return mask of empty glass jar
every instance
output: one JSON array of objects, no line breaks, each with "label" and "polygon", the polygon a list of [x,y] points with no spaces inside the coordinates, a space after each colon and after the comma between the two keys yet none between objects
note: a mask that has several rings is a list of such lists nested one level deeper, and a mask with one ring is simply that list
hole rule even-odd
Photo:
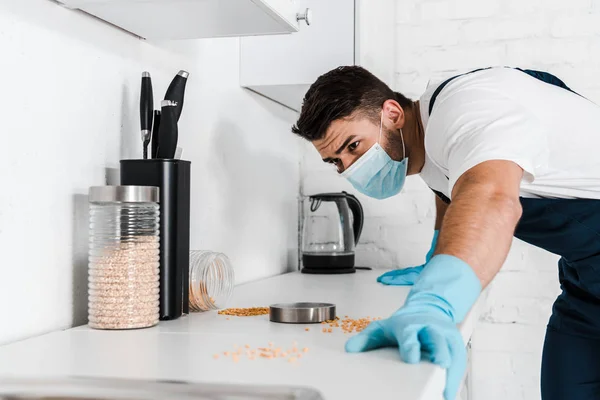
[{"label": "empty glass jar", "polygon": [[209,251],[190,251],[190,310],[195,311],[204,311],[217,310],[225,307],[232,293],[235,281],[233,268],[229,259],[225,254]]},{"label": "empty glass jar", "polygon": [[147,186],[102,186],[89,188],[90,214],[90,234],[88,287],[89,291],[88,316],[90,327],[98,329],[128,329],[149,327],[157,324],[159,319],[159,188]]}]

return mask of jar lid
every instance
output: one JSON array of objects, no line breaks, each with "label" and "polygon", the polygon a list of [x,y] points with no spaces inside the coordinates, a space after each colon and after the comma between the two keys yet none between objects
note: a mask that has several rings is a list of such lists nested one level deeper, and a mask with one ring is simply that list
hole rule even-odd
[{"label": "jar lid", "polygon": [[318,323],[329,320],[334,320],[336,317],[336,308],[335,304],[327,303],[319,303],[302,302],[298,303],[276,304],[270,306],[270,321],[282,323],[298,323],[302,324],[309,323]]},{"label": "jar lid", "polygon": [[136,203],[159,202],[159,188],[152,186],[135,186],[98,186],[90,187],[89,192],[89,202],[117,202]]}]

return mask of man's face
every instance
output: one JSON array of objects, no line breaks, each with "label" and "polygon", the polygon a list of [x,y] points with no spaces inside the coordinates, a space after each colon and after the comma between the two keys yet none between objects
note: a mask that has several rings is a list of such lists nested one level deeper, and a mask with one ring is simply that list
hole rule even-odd
[{"label": "man's face", "polygon": [[402,147],[402,143],[399,133],[397,129],[388,130],[387,126],[394,126],[394,121],[386,119],[386,115],[384,113],[381,139],[379,141],[380,127],[380,125],[372,120],[365,117],[359,117],[339,119],[332,122],[326,132],[324,138],[316,140],[312,142],[315,147],[320,154],[324,162],[333,164],[337,169],[338,173],[343,173],[348,168],[374,145],[378,140],[380,144],[390,156],[394,160],[398,161],[403,158]]},{"label": "man's face", "polygon": [[340,174],[351,165],[367,151],[377,142],[379,135],[379,126],[374,124],[370,119],[358,118],[351,118],[339,119],[332,122],[326,132],[324,138],[316,140],[312,142],[315,147],[320,154],[324,162],[334,164]]}]

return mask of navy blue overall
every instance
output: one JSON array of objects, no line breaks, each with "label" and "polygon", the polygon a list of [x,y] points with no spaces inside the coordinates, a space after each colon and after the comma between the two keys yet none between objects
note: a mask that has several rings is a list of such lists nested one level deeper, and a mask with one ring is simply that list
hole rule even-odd
[{"label": "navy blue overall", "polygon": [[[521,198],[523,213],[514,236],[526,242],[561,256],[558,267],[559,279],[562,291],[555,302],[547,328],[541,366],[541,391],[543,400],[600,400],[600,200],[586,199],[555,199]],[[528,70],[520,70],[542,81],[570,90],[563,82],[548,73]],[[441,90],[453,77],[441,84],[433,94],[429,108],[430,115],[435,99]],[[444,202],[451,202],[443,194],[435,192]]]}]

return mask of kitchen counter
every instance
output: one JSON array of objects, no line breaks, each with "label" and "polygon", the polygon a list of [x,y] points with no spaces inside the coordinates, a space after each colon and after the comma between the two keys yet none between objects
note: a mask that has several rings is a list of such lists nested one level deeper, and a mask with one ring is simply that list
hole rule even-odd
[{"label": "kitchen counter", "polygon": [[[298,325],[270,323],[267,316],[243,317],[228,317],[212,312],[192,314],[174,321],[166,321],[153,328],[128,331],[100,331],[90,329],[86,326],[48,334],[35,338],[0,347],[0,376],[78,376],[173,380],[185,380],[197,382],[288,385],[313,387],[320,391],[326,400],[361,399],[374,396],[378,399],[440,400],[446,374],[443,369],[428,363],[409,365],[402,363],[395,347],[358,354],[344,353],[344,343],[351,335],[343,333],[342,328],[333,328],[333,333],[322,333],[322,324]],[[387,317],[403,304],[410,288],[386,286],[376,283],[376,277],[384,271],[378,270],[345,275],[310,275],[291,273],[237,286],[228,307],[267,306],[274,303],[307,301],[336,303],[339,318]],[[245,356],[236,363],[221,353],[233,350],[235,346],[267,347],[271,341],[277,347],[290,348],[295,340],[300,348],[308,347],[310,351],[295,363],[287,362],[285,358],[248,360]],[[475,307],[459,327],[466,344],[471,335],[476,312]],[[217,353],[221,354],[218,360],[212,357]]]}]

